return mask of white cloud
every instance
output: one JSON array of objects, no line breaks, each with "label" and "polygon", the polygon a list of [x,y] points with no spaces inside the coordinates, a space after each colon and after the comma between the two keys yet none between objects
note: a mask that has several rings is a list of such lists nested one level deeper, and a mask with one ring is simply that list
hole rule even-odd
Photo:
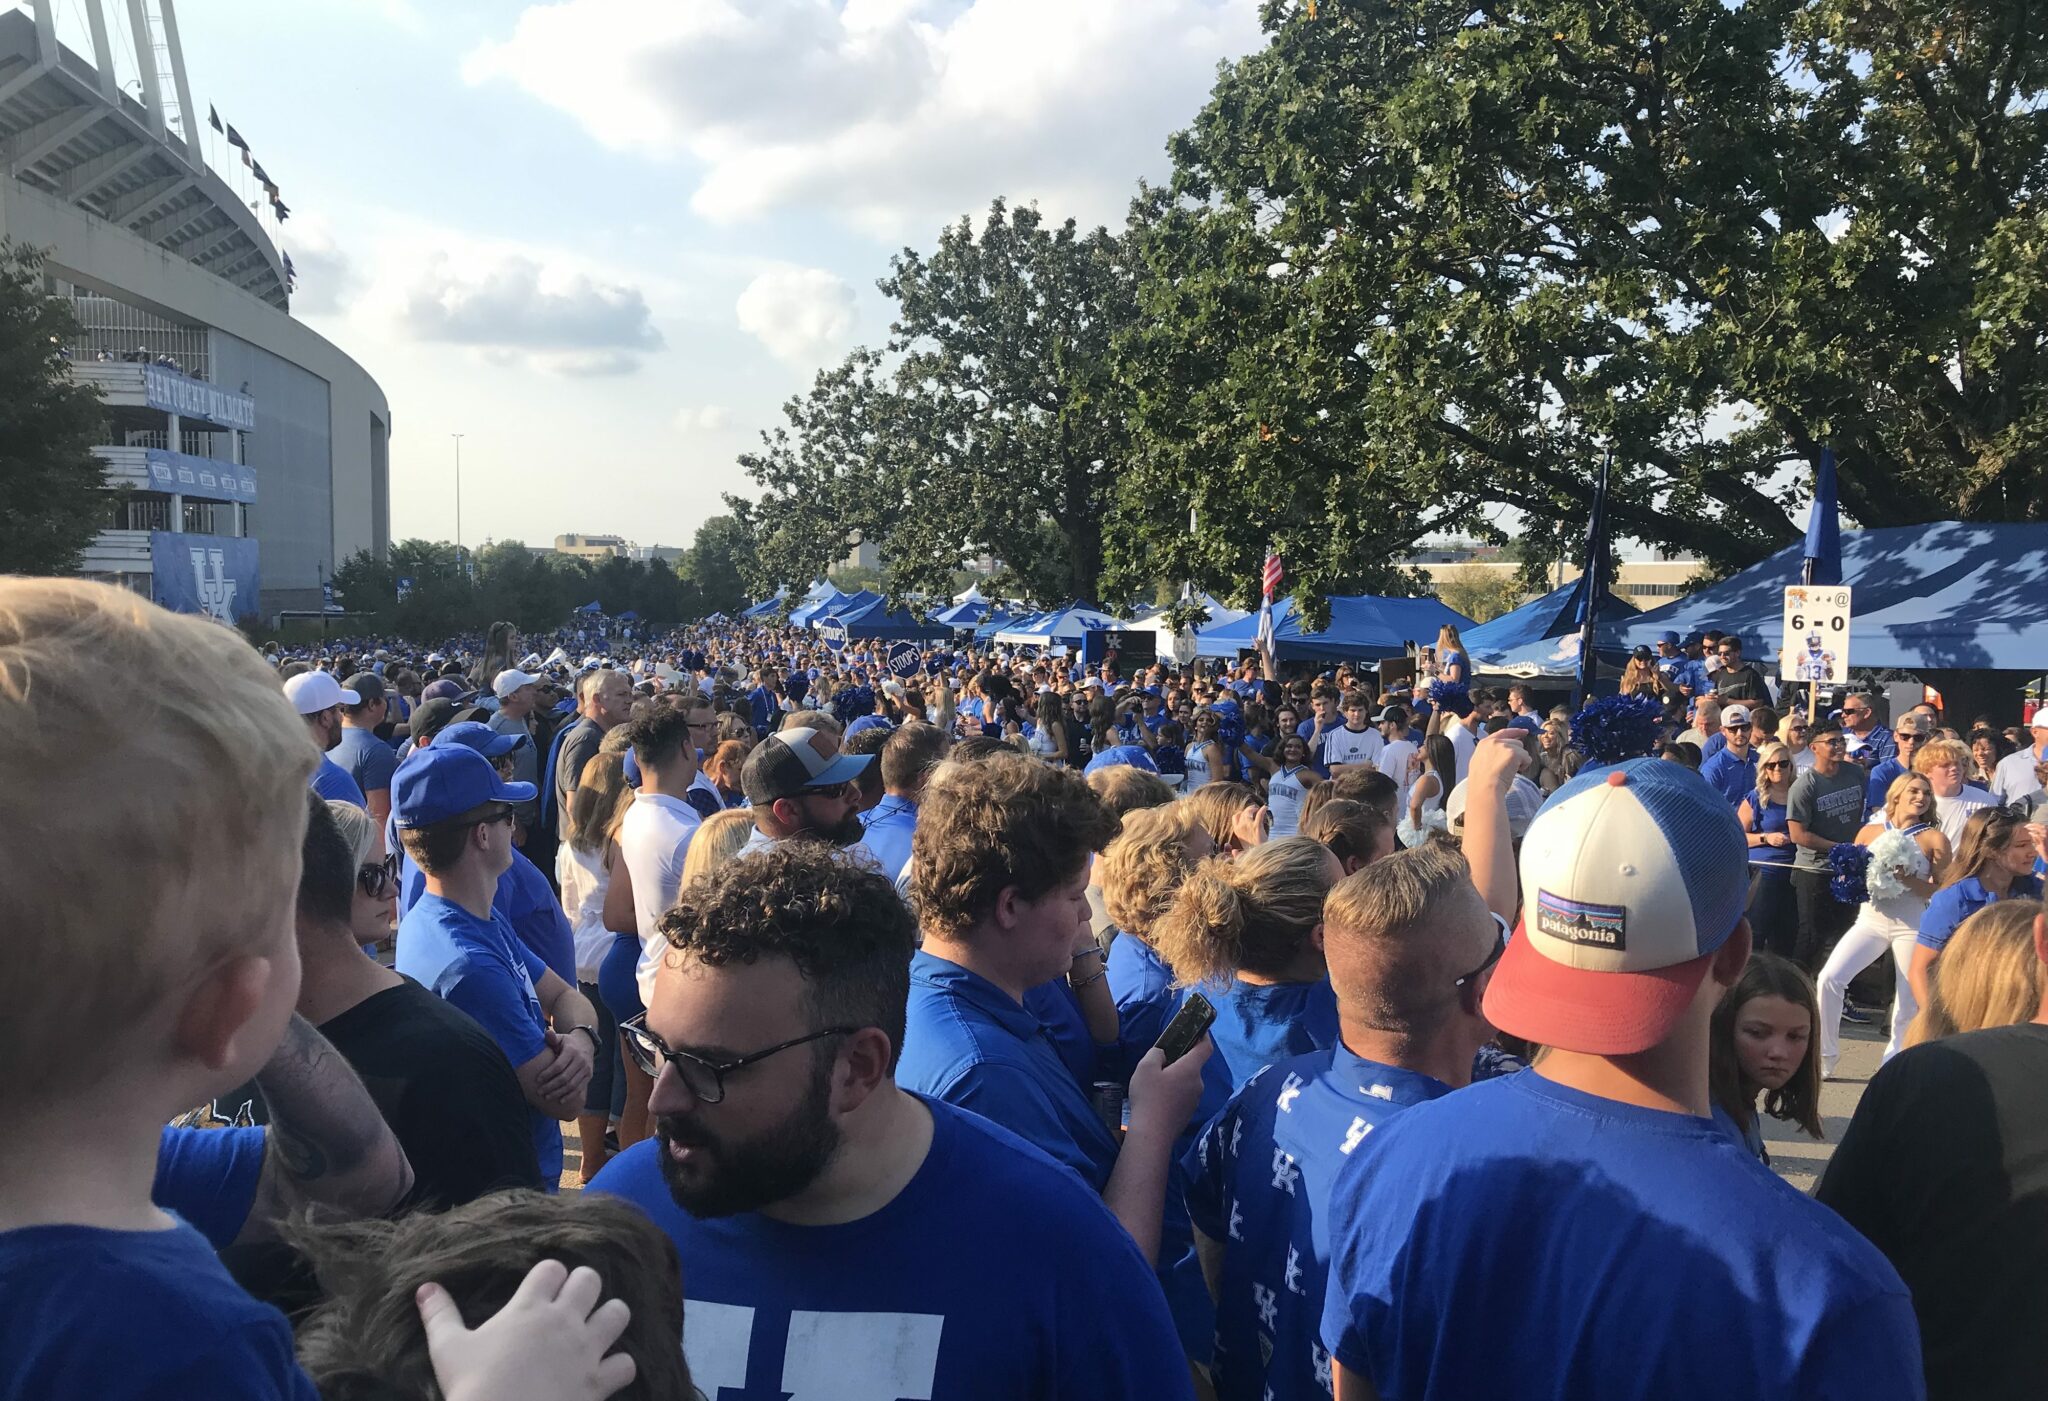
[{"label": "white cloud", "polygon": [[297,281],[291,299],[293,314],[302,316],[340,313],[365,284],[365,279],[351,257],[341,249],[326,221],[317,214],[296,215],[279,238],[284,252],[291,257]]},{"label": "white cloud", "polygon": [[672,420],[675,428],[681,433],[717,432],[730,428],[732,416],[729,410],[722,406],[682,407],[676,411]]},{"label": "white cloud", "polygon": [[663,338],[653,324],[647,300],[638,288],[598,280],[587,273],[550,266],[517,252],[489,258],[458,257],[436,250],[405,289],[399,321],[413,338],[479,347],[498,361],[522,352],[538,367],[557,373],[589,376],[627,373],[638,367],[640,353],[663,348]]},{"label": "white cloud", "polygon": [[853,225],[887,238],[922,237],[961,213],[978,213],[996,195],[1039,200],[1051,214],[1115,222],[1139,177],[1164,170],[1164,138],[1192,118],[1213,83],[1216,62],[1259,46],[1258,0],[848,0],[695,0],[553,0],[527,7],[506,37],[479,47],[463,65],[469,82],[506,80],[571,115],[608,146],[690,157],[703,170],[691,203],[701,215],[728,223],[787,208],[823,207]]},{"label": "white cloud", "polygon": [[854,290],[843,278],[817,268],[780,268],[758,275],[739,295],[735,309],[739,326],[762,342],[776,357],[798,367],[814,366],[848,344],[856,323]]}]

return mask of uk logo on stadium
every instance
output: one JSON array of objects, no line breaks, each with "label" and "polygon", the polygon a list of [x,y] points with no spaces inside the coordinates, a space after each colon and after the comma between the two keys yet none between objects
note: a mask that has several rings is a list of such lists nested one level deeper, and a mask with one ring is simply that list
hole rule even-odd
[{"label": "uk logo on stadium", "polygon": [[220,548],[190,547],[196,595],[202,609],[207,615],[225,623],[233,623],[232,605],[238,586],[235,580],[227,576],[224,552]]}]

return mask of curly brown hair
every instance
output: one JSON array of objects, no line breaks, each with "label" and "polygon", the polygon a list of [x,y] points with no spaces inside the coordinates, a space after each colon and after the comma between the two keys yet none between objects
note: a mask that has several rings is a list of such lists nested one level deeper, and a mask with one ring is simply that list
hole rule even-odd
[{"label": "curly brown hair", "polygon": [[1035,900],[1084,869],[1090,853],[1106,848],[1120,830],[1120,822],[1077,772],[1007,755],[993,755],[980,763],[942,765],[927,786],[912,845],[914,894],[921,923],[929,934],[958,939],[990,914],[1002,889],[1015,887],[1026,900]]},{"label": "curly brown hair", "polygon": [[891,882],[870,867],[821,842],[800,839],[780,842],[722,865],[704,877],[686,884],[656,926],[672,948],[714,968],[778,957],[790,960],[804,980],[804,1008],[821,1027],[841,1024],[881,1029],[890,1039],[892,1072],[903,1043],[915,929]]},{"label": "curly brown hair", "polygon": [[1152,943],[1185,986],[1230,978],[1240,971],[1268,977],[1282,974],[1296,961],[1322,917],[1326,896],[1336,881],[1331,853],[1321,844],[1299,835],[1262,844],[1233,859],[1209,859],[1186,878],[1168,911],[1154,926]]},{"label": "curly brown hair", "polygon": [[1152,927],[1167,911],[1182,883],[1198,865],[1188,854],[1186,839],[1194,824],[1184,804],[1173,804],[1126,813],[1121,833],[1104,851],[1097,875],[1108,914],[1119,930],[1150,944]]}]

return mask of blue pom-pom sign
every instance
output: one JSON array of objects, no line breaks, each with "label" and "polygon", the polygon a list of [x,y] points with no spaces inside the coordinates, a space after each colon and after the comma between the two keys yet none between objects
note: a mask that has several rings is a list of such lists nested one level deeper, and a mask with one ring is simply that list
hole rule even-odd
[{"label": "blue pom-pom sign", "polygon": [[1650,696],[1616,696],[1592,700],[1573,717],[1571,728],[1572,742],[1591,766],[1608,766],[1651,755],[1655,750],[1663,714],[1661,705]]}]

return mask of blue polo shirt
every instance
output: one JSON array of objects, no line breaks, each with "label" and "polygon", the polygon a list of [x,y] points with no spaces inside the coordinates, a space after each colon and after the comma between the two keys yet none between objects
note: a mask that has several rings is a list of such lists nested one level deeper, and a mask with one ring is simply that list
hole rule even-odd
[{"label": "blue polo shirt", "polygon": [[909,859],[918,811],[916,801],[894,795],[885,795],[875,807],[861,817],[866,833],[864,841],[885,875],[893,882],[901,873]]},{"label": "blue polo shirt", "polygon": [[1373,1148],[1340,1164],[1329,1200],[1330,1263],[1320,1340],[1343,1366],[1368,1378],[1382,1398],[1516,1397],[1520,1401],[1715,1401],[1738,1396],[1751,1401],[1918,1401],[1926,1395],[1912,1297],[1886,1259],[1841,1218],[1784,1182],[1711,1119],[1624,1104],[1559,1085],[1532,1071],[1482,1083],[1404,1110],[1372,1134]]},{"label": "blue polo shirt", "polygon": [[1117,1046],[1097,1047],[1090,1033],[1076,992],[1064,975],[1026,990],[1023,1005],[1038,1020],[1064,1065],[1085,1093],[1089,1092],[1097,1079],[1127,1079],[1129,1074],[1115,1075]]},{"label": "blue polo shirt", "polygon": [[896,1077],[902,1087],[982,1115],[1075,1170],[1098,1194],[1106,1186],[1120,1146],[1098,1116],[1038,1017],[989,981],[952,962],[922,950],[913,956],[904,1045]]},{"label": "blue polo shirt", "polygon": [[1704,760],[1700,769],[1700,776],[1725,797],[1732,808],[1738,806],[1756,786],[1757,759],[1753,749],[1739,759],[1723,740],[1723,747]]},{"label": "blue polo shirt", "polygon": [[1891,783],[1910,770],[1894,756],[1884,759],[1871,769],[1866,794],[1866,812],[1875,812],[1882,809]]},{"label": "blue polo shirt", "polygon": [[1200,989],[1216,1007],[1217,1017],[1210,1032],[1217,1048],[1211,1064],[1221,1063],[1232,1091],[1240,1088],[1268,1064],[1312,1051],[1329,1049],[1338,1044],[1339,1035],[1336,1000],[1327,976],[1313,982],[1258,985],[1235,980],[1226,985],[1209,985]]},{"label": "blue polo shirt", "polygon": [[[547,966],[572,987],[577,983],[573,930],[552,887],[536,865],[515,847],[511,866],[500,876],[493,898],[494,912],[503,915],[523,945],[540,956]],[[406,857],[394,839],[390,849],[401,852],[401,884],[399,906],[401,920],[425,893],[423,873]],[[387,827],[387,840],[395,836],[395,825]]]},{"label": "blue polo shirt", "polygon": [[[1988,891],[1977,877],[1972,875],[1936,891],[1930,900],[1920,923],[1916,944],[1941,952],[1956,931],[1969,917],[1999,899]],[[2043,883],[2036,876],[2015,878],[2006,898],[2040,898]]]},{"label": "blue polo shirt", "polygon": [[1340,1164],[1370,1144],[1370,1134],[1408,1106],[1450,1093],[1451,1087],[1425,1075],[1365,1060],[1341,1045],[1270,1065],[1245,1085],[1207,1128],[1184,1160],[1188,1206],[1196,1228],[1224,1248],[1213,1371],[1219,1401],[1261,1401],[1264,1396],[1310,1398],[1329,1394],[1332,1361],[1319,1336],[1330,1250],[1328,1215],[1331,1187]]},{"label": "blue polo shirt", "polygon": [[697,1220],[676,1205],[661,1176],[658,1139],[639,1143],[607,1162],[590,1188],[632,1201],[672,1238],[688,1273],[683,1343],[694,1382],[710,1401],[780,1401],[781,1397],[927,1398],[931,1401],[1038,1401],[1042,1398],[1192,1398],[1190,1374],[1156,1282],[1131,1240],[1100,1200],[1032,1145],[983,1118],[931,1099],[932,1146],[897,1197],[858,1221],[800,1226],[752,1212]]},{"label": "blue polo shirt", "polygon": [[[482,921],[449,899],[424,893],[399,924],[394,967],[465,1012],[488,1032],[515,1069],[545,1050],[547,1024],[535,988],[548,965],[521,942],[504,914],[494,909],[492,919]],[[562,1140],[558,1122],[528,1105],[541,1180],[548,1190],[554,1190],[562,1173]]]}]

